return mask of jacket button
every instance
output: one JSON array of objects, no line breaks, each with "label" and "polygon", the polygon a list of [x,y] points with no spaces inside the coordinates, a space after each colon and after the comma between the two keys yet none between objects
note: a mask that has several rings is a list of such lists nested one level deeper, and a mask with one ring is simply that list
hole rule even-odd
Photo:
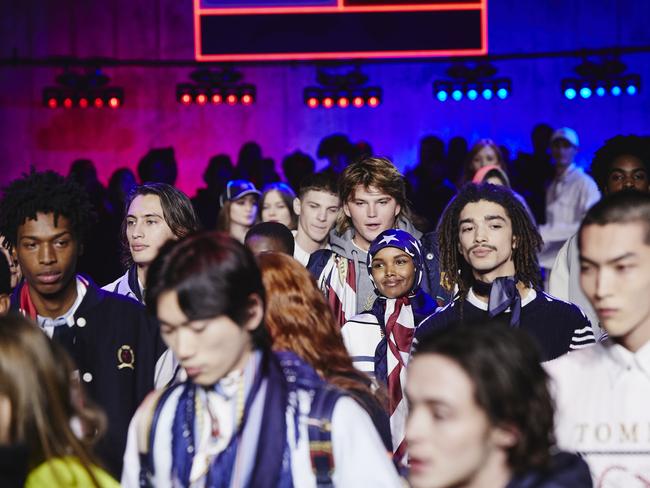
[{"label": "jacket button", "polygon": [[86,323],[86,319],[82,317],[81,317],[76,320],[76,325],[79,327],[85,327],[87,322]]},{"label": "jacket button", "polygon": [[426,259],[428,260],[432,260],[434,257],[433,253],[427,253],[426,255]]},{"label": "jacket button", "polygon": [[87,372],[82,375],[83,382],[89,383],[92,381],[93,377],[91,373],[89,372]]}]

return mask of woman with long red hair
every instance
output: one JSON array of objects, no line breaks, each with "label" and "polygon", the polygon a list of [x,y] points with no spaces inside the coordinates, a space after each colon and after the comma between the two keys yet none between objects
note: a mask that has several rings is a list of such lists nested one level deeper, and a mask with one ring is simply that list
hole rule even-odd
[{"label": "woman with long red hair", "polygon": [[383,390],[373,390],[372,383],[368,376],[354,367],[343,342],[339,327],[323,295],[318,288],[315,280],[306,268],[290,256],[278,253],[264,253],[258,256],[258,263],[262,273],[267,303],[265,322],[272,338],[272,346],[274,350],[287,350],[296,353],[306,361],[328,382],[344,390],[365,408],[371,417],[387,449],[391,451],[392,447],[386,397]]}]

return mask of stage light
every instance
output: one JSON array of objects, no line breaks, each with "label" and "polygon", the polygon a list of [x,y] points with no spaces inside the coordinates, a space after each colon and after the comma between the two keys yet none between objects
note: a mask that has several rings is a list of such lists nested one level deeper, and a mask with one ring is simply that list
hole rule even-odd
[{"label": "stage light", "polygon": [[96,68],[82,72],[67,69],[57,76],[56,80],[59,86],[43,88],[43,105],[49,108],[55,108],[62,107],[68,109],[75,107],[84,109],[90,107],[103,108],[109,98],[115,96],[118,100],[118,107],[123,103],[124,93],[123,88],[107,86],[110,78],[102,73],[100,69]]},{"label": "stage light", "polygon": [[376,107],[382,102],[382,91],[380,87],[365,86],[369,78],[356,66],[353,70],[341,73],[335,68],[326,70],[321,68],[317,70],[317,81],[320,86],[306,87],[303,91],[303,99],[308,108],[340,108],[345,109],[351,107],[360,108],[365,106]]},{"label": "stage light", "polygon": [[207,95],[203,93],[199,93],[196,97],[196,103],[200,105],[204,105],[207,103],[208,99]]},{"label": "stage light", "polygon": [[119,107],[120,105],[120,100],[116,97],[110,97],[108,103],[109,107],[114,109]]},{"label": "stage light", "polygon": [[218,105],[225,103],[231,106],[239,104],[249,106],[256,102],[256,86],[249,84],[238,83],[242,80],[242,74],[230,68],[215,70],[207,68],[201,68],[191,72],[190,77],[193,83],[185,83],[177,84],[176,88],[177,100],[184,105],[189,105],[193,102],[202,107],[209,104]]},{"label": "stage light", "polygon": [[624,94],[633,96],[639,92],[641,77],[637,74],[625,74],[627,66],[616,57],[605,57],[598,59],[586,59],[574,69],[579,76],[575,78],[567,78],[562,80],[562,88],[567,98],[572,99],[577,98],[574,91],[572,96],[567,96],[567,90],[572,87],[582,99],[591,98],[594,94],[599,97],[603,97],[608,94],[618,97]]},{"label": "stage light", "polygon": [[434,81],[433,88],[434,95],[438,101],[445,102],[450,98],[457,102],[465,99],[472,102],[480,99],[488,101],[494,99],[495,95],[501,100],[507,98],[510,94],[512,81],[508,78],[496,78],[497,69],[492,65],[486,62],[477,62],[474,66],[464,63],[457,63],[448,68],[445,72],[451,79]]},{"label": "stage light", "polygon": [[569,87],[564,90],[564,94],[566,98],[570,100],[574,99],[577,95],[575,88]]}]

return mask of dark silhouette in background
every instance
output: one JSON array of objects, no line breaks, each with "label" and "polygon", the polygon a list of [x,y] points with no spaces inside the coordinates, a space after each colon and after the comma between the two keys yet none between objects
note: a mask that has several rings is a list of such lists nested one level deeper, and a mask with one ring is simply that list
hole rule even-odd
[{"label": "dark silhouette in background", "polygon": [[219,154],[211,157],[203,174],[203,180],[208,187],[198,189],[196,194],[192,199],[192,203],[203,228],[207,230],[214,229],[216,225],[217,216],[220,208],[220,203],[219,199],[225,188],[228,181],[232,179],[235,171],[230,156],[223,154]]},{"label": "dark silhouette in background", "polygon": [[170,146],[165,148],[155,148],[150,150],[139,162],[137,171],[140,179],[140,183],[155,182],[166,183],[172,186],[176,183],[178,172],[178,166],[175,155],[174,149]]}]

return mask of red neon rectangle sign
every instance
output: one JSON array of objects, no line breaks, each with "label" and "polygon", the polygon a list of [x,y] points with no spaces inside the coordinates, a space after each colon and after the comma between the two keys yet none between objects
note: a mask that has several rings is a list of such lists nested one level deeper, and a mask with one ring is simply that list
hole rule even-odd
[{"label": "red neon rectangle sign", "polygon": [[446,0],[431,1],[407,0],[402,1],[376,0],[221,0],[194,0],[195,52],[197,61],[253,61],[427,57],[444,56],[471,56],[487,54],[487,0],[464,1]]}]

